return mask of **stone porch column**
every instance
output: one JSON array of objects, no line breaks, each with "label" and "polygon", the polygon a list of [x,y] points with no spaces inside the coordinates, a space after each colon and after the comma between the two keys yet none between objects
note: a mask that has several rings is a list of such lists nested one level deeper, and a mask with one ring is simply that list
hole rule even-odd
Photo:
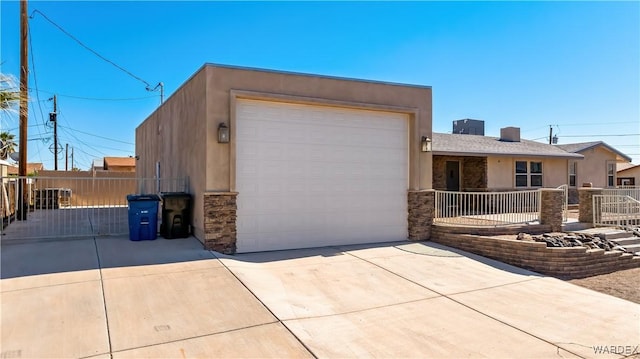
[{"label": "stone porch column", "polygon": [[593,224],[593,195],[600,195],[604,192],[602,188],[582,187],[578,189],[579,195],[579,222],[589,223]]},{"label": "stone porch column", "polygon": [[236,242],[237,238],[236,225],[236,217],[237,207],[236,202],[237,192],[210,192],[204,194],[204,237],[205,235],[204,245],[205,249],[215,251],[226,254],[234,254],[236,251]]},{"label": "stone porch column", "polygon": [[553,232],[557,232],[562,231],[564,198],[564,191],[561,189],[556,189],[544,188],[540,190],[541,192],[541,203],[540,224],[545,225],[550,225]]},{"label": "stone porch column", "polygon": [[433,222],[435,207],[435,190],[425,190],[411,191],[408,192],[408,232],[409,240],[413,240],[417,241],[424,240],[429,240],[431,236],[431,227]]}]

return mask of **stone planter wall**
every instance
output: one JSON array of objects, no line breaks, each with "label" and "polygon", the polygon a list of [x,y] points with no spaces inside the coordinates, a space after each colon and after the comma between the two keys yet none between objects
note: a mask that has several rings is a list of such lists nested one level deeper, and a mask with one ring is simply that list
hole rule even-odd
[{"label": "stone planter wall", "polygon": [[640,268],[640,257],[617,251],[606,251],[599,249],[588,249],[584,247],[573,247],[553,248],[547,247],[545,243],[524,241],[512,239],[489,237],[470,234],[460,234],[466,229],[455,227],[433,226],[431,241],[446,245],[546,275],[554,276],[566,279],[580,278],[609,273],[625,269]]}]

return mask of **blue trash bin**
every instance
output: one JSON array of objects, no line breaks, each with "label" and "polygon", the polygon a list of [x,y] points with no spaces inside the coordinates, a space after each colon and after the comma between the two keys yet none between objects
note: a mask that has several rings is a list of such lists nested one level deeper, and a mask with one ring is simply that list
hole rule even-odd
[{"label": "blue trash bin", "polygon": [[127,195],[128,209],[129,237],[131,241],[150,240],[155,240],[157,237],[157,229],[158,203],[160,199],[157,195],[151,194],[144,195],[146,194],[139,195],[132,194]]}]

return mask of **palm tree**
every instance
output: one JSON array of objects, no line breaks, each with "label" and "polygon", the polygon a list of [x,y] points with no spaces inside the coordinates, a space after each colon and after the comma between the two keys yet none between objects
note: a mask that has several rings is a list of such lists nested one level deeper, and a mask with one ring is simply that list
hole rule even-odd
[{"label": "palm tree", "polygon": [[16,144],[14,140],[15,139],[15,135],[8,132],[0,132],[0,159],[6,160],[11,153],[15,152]]},{"label": "palm tree", "polygon": [[14,78],[10,75],[7,75],[0,73],[0,112],[3,114],[15,112],[15,105],[19,102],[20,98],[20,93],[17,89]]}]

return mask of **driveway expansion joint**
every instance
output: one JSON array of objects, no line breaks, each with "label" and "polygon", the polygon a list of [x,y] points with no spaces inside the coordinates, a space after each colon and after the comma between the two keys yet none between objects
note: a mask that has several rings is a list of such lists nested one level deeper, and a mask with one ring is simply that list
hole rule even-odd
[{"label": "driveway expansion joint", "polygon": [[188,340],[196,339],[225,334],[258,327],[281,323],[279,320],[274,320],[276,321],[262,323],[248,326],[235,328],[221,331],[186,337],[170,340],[163,341],[158,343],[149,344],[133,347],[120,349],[111,351],[111,353],[120,353],[133,350],[152,347],[160,345],[182,342]]},{"label": "driveway expansion joint", "polygon": [[313,357],[317,359],[318,357],[290,328],[263,302],[233,271],[231,271],[224,262],[218,259],[222,265],[245,289],[250,292],[253,297],[277,320],[277,323],[279,323],[295,338],[297,342],[309,352]]},{"label": "driveway expansion joint", "polygon": [[[373,265],[398,277],[431,291],[453,302],[477,313],[523,333],[556,347],[558,351],[561,349],[566,351],[578,357],[583,358],[584,357],[570,350],[561,347],[550,341],[540,337],[497,318],[481,311],[473,307],[453,298],[449,295],[445,294],[405,277],[369,260],[357,256],[351,253],[346,253]],[[503,286],[495,286],[499,288]],[[538,277],[533,279],[539,279]]]},{"label": "driveway expansion joint", "polygon": [[105,317],[107,336],[110,356],[112,357],[111,352],[112,354],[112,345],[110,328],[109,323],[109,319],[107,307],[107,302],[105,294],[104,279],[102,273],[102,266],[100,260],[100,255],[96,239],[94,236],[93,241],[99,270],[100,280],[100,288],[102,296],[103,305]]}]

